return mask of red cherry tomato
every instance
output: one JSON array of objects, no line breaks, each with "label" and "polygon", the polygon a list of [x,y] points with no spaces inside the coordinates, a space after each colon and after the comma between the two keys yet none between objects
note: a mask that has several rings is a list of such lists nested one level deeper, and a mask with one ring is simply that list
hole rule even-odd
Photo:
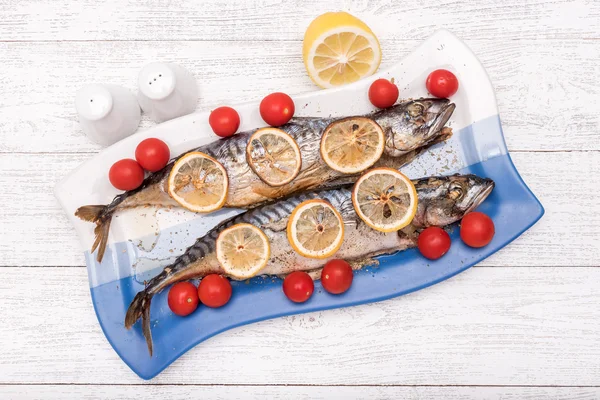
[{"label": "red cherry tomato", "polygon": [[424,257],[434,260],[443,256],[451,248],[451,239],[447,232],[441,228],[437,227],[429,227],[422,231],[418,238],[418,246],[419,250]]},{"label": "red cherry tomato", "polygon": [[387,108],[393,106],[397,100],[399,96],[399,90],[397,86],[388,80],[384,79],[376,79],[371,85],[368,93],[369,99],[374,106],[380,108]]},{"label": "red cherry tomato", "polygon": [[314,289],[314,283],[311,277],[306,272],[300,271],[295,271],[288,275],[283,282],[283,293],[292,301],[298,303],[302,303],[308,300],[312,296]]},{"label": "red cherry tomato", "polygon": [[230,107],[224,106],[216,108],[212,111],[209,117],[209,124],[216,135],[223,137],[228,137],[234,135],[238,129],[240,124],[240,117],[236,110]]},{"label": "red cherry tomato", "polygon": [[166,166],[170,158],[170,150],[166,143],[159,139],[153,138],[148,138],[139,143],[135,151],[135,157],[139,164],[146,170],[153,172],[160,170]]},{"label": "red cherry tomato", "polygon": [[322,271],[321,278],[324,289],[330,293],[335,294],[339,294],[343,293],[349,289],[353,280],[353,272],[351,266],[346,261],[339,259],[335,259],[326,263]]},{"label": "red cherry tomato", "polygon": [[460,235],[464,243],[471,247],[479,248],[485,246],[490,243],[495,233],[495,229],[494,224],[491,218],[482,212],[471,212],[463,217],[461,222]]},{"label": "red cherry tomato", "polygon": [[198,305],[198,298],[196,286],[190,282],[179,282],[172,286],[168,294],[168,303],[169,307],[173,313],[179,316],[186,316],[195,311]]},{"label": "red cherry tomato", "polygon": [[132,159],[123,159],[113,164],[109,171],[109,180],[114,187],[120,190],[132,190],[138,188],[142,183],[144,179],[144,171],[138,162]]},{"label": "red cherry tomato", "polygon": [[430,73],[426,81],[426,86],[428,91],[433,95],[439,98],[445,98],[449,97],[453,95],[457,92],[459,84],[457,79],[455,75],[451,72],[447,70],[443,69],[439,69]]},{"label": "red cherry tomato", "polygon": [[293,116],[295,111],[295,106],[291,97],[284,93],[278,92],[267,95],[261,102],[259,109],[262,119],[269,125],[276,127],[286,124]]},{"label": "red cherry tomato", "polygon": [[227,304],[231,297],[232,293],[232,288],[228,279],[218,274],[211,274],[203,278],[200,283],[198,289],[198,296],[201,302],[205,305],[212,308],[217,308]]}]

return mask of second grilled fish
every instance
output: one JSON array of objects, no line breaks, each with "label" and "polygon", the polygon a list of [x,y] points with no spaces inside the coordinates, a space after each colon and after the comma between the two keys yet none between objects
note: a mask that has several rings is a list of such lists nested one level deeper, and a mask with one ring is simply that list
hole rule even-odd
[{"label": "second grilled fish", "polygon": [[417,237],[414,231],[429,226],[446,226],[457,221],[480,204],[492,191],[494,184],[492,180],[470,175],[456,175],[445,177],[430,177],[415,181],[419,202],[418,209],[411,225],[402,231],[385,233],[373,230],[360,220],[353,207],[350,187],[305,193],[275,203],[253,209],[220,224],[198,240],[170,265],[148,282],[146,288],[135,296],[126,314],[125,327],[129,328],[142,317],[142,329],[151,355],[152,343],[150,328],[150,305],[153,296],[172,284],[180,281],[203,277],[212,273],[225,274],[215,254],[216,240],[221,231],[237,223],[248,223],[260,228],[269,238],[272,254],[267,264],[260,274],[282,276],[298,270],[317,272],[327,260],[305,258],[294,251],[288,241],[286,231],[288,220],[295,207],[305,200],[320,198],[332,204],[341,213],[345,227],[344,243],[334,257],[345,259],[357,268],[374,263],[373,256],[389,254],[415,246]]}]

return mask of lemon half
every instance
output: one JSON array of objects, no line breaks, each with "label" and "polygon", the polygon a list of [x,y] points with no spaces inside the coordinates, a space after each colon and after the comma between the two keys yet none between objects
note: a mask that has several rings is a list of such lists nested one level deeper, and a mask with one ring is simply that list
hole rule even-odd
[{"label": "lemon half", "polygon": [[367,25],[357,18],[345,12],[330,12],[321,15],[311,22],[305,33],[303,44],[303,59],[310,78],[319,86],[323,88],[330,88],[354,82],[377,71],[381,61],[381,49],[378,39]]}]

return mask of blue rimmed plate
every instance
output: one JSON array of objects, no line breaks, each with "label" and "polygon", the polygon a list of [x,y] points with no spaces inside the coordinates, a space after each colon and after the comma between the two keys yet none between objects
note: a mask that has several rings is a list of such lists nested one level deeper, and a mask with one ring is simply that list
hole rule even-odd
[{"label": "blue rimmed plate", "polygon": [[[299,305],[288,301],[281,291],[281,280],[273,278],[255,278],[249,284],[234,282],[234,297],[224,308],[216,309],[200,308],[188,318],[178,318],[170,312],[166,303],[166,293],[158,294],[152,303],[151,312],[155,355],[149,357],[139,323],[129,332],[123,325],[125,312],[135,294],[144,288],[144,283],[218,222],[241,211],[225,210],[204,216],[181,210],[129,210],[121,213],[113,220],[106,253],[100,265],[89,252],[93,237],[93,225],[77,219],[73,214],[80,205],[109,203],[117,193],[108,181],[106,172],[115,161],[133,156],[135,146],[144,138],[157,137],[168,143],[174,155],[217,139],[208,127],[208,112],[192,114],[135,134],[108,148],[79,167],[55,187],[55,194],[76,228],[84,249],[94,307],[103,330],[112,346],[131,369],[144,379],[151,379],[190,348],[216,334],[240,325],[280,316],[355,305],[387,299],[432,285],[465,270],[508,244],[536,222],[544,213],[543,207],[523,182],[511,161],[504,141],[493,89],[483,67],[464,44],[447,31],[438,31],[401,62],[369,79],[341,88],[294,96],[298,116],[343,116],[364,114],[374,110],[367,98],[368,85],[378,77],[393,78],[398,85],[403,98],[427,96],[423,83],[428,73],[437,68],[451,69],[459,78],[460,88],[452,100],[457,106],[450,124],[455,133],[448,142],[434,148],[403,169],[411,178],[456,172],[472,173],[494,179],[497,187],[479,209],[491,216],[496,224],[496,235],[491,244],[481,249],[471,249],[455,239],[449,253],[439,261],[427,261],[412,250],[380,258],[380,266],[359,271],[350,290],[341,296],[328,295],[316,282],[315,294],[308,302]],[[254,102],[236,106],[242,118],[242,131],[264,126],[258,114],[258,104]]]}]

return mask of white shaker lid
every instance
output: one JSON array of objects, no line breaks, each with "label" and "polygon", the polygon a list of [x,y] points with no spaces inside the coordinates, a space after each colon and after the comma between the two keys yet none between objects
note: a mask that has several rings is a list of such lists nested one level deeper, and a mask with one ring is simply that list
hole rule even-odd
[{"label": "white shaker lid", "polygon": [[156,62],[148,64],[142,68],[138,76],[138,84],[140,92],[151,100],[160,100],[165,98],[171,94],[175,88],[176,82],[176,78],[172,69],[165,63]]},{"label": "white shaker lid", "polygon": [[113,104],[113,99],[111,94],[106,87],[98,84],[92,84],[82,87],[77,93],[75,99],[75,106],[78,113],[85,119],[95,121],[103,118],[112,110]]}]

